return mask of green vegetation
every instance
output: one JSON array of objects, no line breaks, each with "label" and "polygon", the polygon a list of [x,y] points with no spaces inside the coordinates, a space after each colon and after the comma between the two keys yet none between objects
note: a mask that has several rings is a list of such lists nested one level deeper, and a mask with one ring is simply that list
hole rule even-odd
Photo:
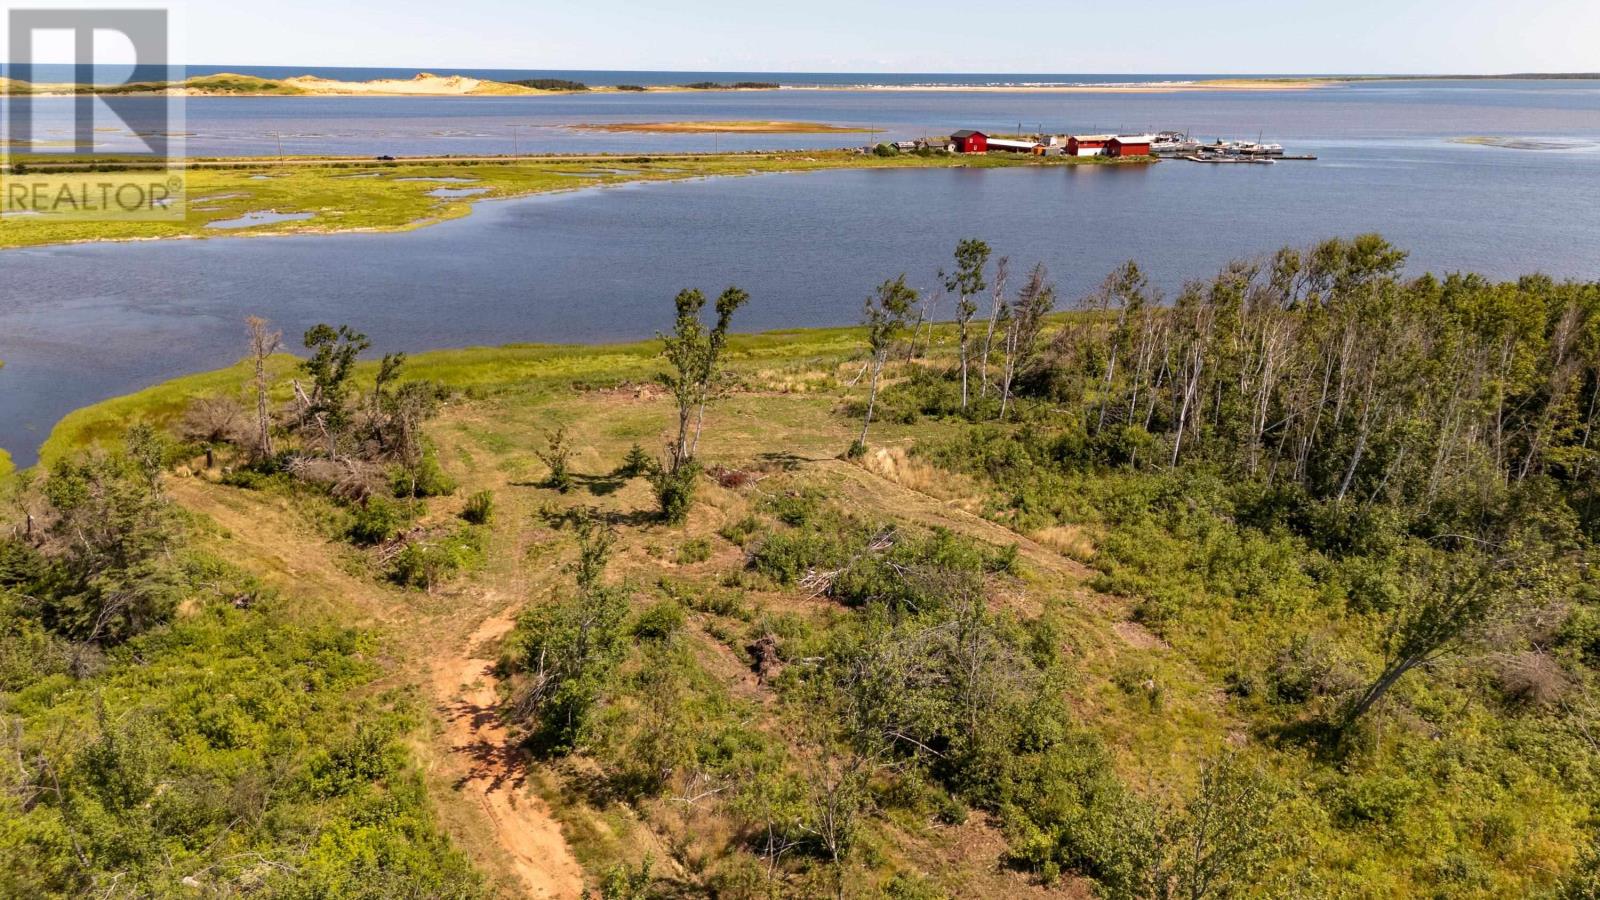
[{"label": "green vegetation", "polygon": [[513,81],[508,83],[515,85],[546,91],[582,92],[590,90],[588,86],[581,82],[559,79],[544,78]]},{"label": "green vegetation", "polygon": [[729,84],[707,81],[687,83],[681,87],[694,90],[775,90],[782,86],[777,83],[745,81]]},{"label": "green vegetation", "polygon": [[[1014,283],[984,242],[964,241],[943,282],[958,320],[933,325],[926,301],[892,278],[871,294],[861,328],[746,336],[728,333],[745,296],[680,294],[674,331],[636,346],[483,348],[363,362],[360,332],[324,325],[306,335],[307,360],[264,357],[271,454],[255,434],[253,361],[79,412],[51,436],[48,479],[26,472],[8,511],[18,530],[0,555],[2,709],[56,768],[5,768],[0,834],[36,834],[5,868],[12,893],[83,893],[116,877],[156,895],[188,876],[282,893],[449,894],[504,883],[506,865],[473,771],[512,793],[536,787],[593,888],[618,896],[1022,896],[1033,890],[1108,897],[1589,896],[1596,882],[1600,785],[1600,595],[1596,591],[1600,390],[1600,284],[1401,276],[1402,252],[1371,235],[1231,265],[1166,302],[1132,262],[1065,314],[1042,267]],[[273,760],[286,773],[246,825],[207,811],[198,826],[167,810],[193,794],[211,811],[223,737],[229,761]],[[430,684],[440,712],[430,736],[407,686]],[[272,695],[308,672],[320,680],[277,705],[216,699]],[[348,614],[354,601],[379,625],[331,627],[312,613]],[[115,755],[156,746],[157,769]],[[115,736],[137,726],[182,746]],[[492,719],[509,733],[453,731]],[[291,605],[268,580],[305,590]]]},{"label": "green vegetation", "polygon": [[418,724],[418,708],[403,692],[366,693],[377,672],[370,636],[301,613],[247,573],[207,549],[161,486],[169,449],[152,429],[135,427],[122,450],[58,462],[36,491],[20,495],[25,527],[0,540],[0,683],[4,717],[0,771],[0,892],[8,896],[175,895],[191,891],[299,896],[478,896],[481,880],[441,834],[421,780],[400,740]]},{"label": "green vegetation", "polygon": [[175,90],[211,95],[270,95],[287,96],[305,94],[303,90],[280,80],[226,73],[217,75],[197,76],[178,82],[163,81],[95,86],[42,84],[30,85],[12,80],[4,87],[13,92],[66,93],[93,93],[99,95],[130,95],[162,93]]},{"label": "green vegetation", "polygon": [[[78,221],[49,215],[0,217],[0,249],[84,241],[216,237],[278,233],[314,233],[375,230],[394,231],[418,228],[470,214],[472,199],[429,196],[451,179],[470,178],[485,198],[500,198],[626,183],[860,167],[1000,167],[1033,165],[1140,164],[1092,157],[1041,158],[1008,156],[952,157],[904,155],[888,159],[842,151],[811,151],[646,158],[609,156],[379,162],[346,159],[273,161],[261,159],[191,160],[187,172],[187,216],[174,222]],[[55,158],[30,164],[30,172],[50,178],[52,184],[95,179],[94,171],[127,169],[132,163],[111,159],[87,163]],[[207,226],[261,210],[311,214],[310,219],[276,222],[239,229],[218,230]]]}]

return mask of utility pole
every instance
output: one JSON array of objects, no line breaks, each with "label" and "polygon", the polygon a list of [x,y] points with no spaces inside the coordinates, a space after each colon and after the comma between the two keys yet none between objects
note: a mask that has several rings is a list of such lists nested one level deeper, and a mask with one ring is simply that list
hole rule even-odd
[{"label": "utility pole", "polygon": [[520,156],[520,148],[518,138],[518,125],[513,124],[509,126],[511,130],[513,145],[513,156]]}]

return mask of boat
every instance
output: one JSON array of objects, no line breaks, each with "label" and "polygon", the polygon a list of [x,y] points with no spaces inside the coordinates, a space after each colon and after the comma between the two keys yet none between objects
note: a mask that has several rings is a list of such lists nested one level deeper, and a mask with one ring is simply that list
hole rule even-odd
[{"label": "boat", "polygon": [[1214,164],[1274,164],[1275,160],[1269,157],[1219,153],[1201,152],[1185,156],[1181,158],[1196,162]]},{"label": "boat", "polygon": [[1156,134],[1151,145],[1151,154],[1158,156],[1180,156],[1197,152],[1201,149],[1201,143],[1191,140],[1186,133],[1174,131],[1164,131]]}]

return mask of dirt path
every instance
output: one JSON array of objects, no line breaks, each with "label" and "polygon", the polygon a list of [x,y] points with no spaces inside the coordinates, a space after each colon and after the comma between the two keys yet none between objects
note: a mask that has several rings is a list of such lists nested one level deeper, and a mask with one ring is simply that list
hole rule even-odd
[{"label": "dirt path", "polygon": [[428,662],[433,673],[433,696],[446,727],[444,738],[449,748],[447,763],[453,770],[455,788],[473,799],[492,824],[494,835],[529,897],[544,900],[566,900],[579,897],[583,889],[582,871],[545,803],[526,788],[527,772],[525,757],[512,746],[495,710],[498,700],[489,649],[513,627],[514,608],[483,621],[462,646],[445,651]]},{"label": "dirt path", "polygon": [[[459,605],[460,615],[432,616],[408,595],[349,573],[324,538],[312,532],[285,502],[269,495],[219,488],[198,479],[172,479],[168,486],[173,497],[188,510],[205,515],[222,528],[229,557],[304,604],[351,605],[367,620],[399,636],[412,650],[395,654],[400,663],[390,678],[421,684],[428,689],[443,725],[438,756],[458,797],[480,814],[499,851],[494,862],[522,883],[519,895],[537,900],[576,900],[583,892],[583,873],[545,803],[528,789],[526,760],[510,743],[496,713],[497,698],[492,658],[494,645],[513,627],[516,605],[507,610],[504,598],[492,590]],[[435,635],[429,649],[418,653],[413,638],[422,633]]]}]

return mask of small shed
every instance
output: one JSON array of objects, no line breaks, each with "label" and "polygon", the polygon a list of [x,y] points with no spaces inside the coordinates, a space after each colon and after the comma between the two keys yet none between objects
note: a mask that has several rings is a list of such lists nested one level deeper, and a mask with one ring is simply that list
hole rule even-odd
[{"label": "small shed", "polygon": [[1113,139],[1114,135],[1098,134],[1096,135],[1073,135],[1068,138],[1067,149],[1068,155],[1077,156],[1098,156],[1104,154],[1107,144]]},{"label": "small shed", "polygon": [[986,153],[989,146],[989,139],[987,135],[980,131],[964,129],[953,133],[950,138],[959,153]]},{"label": "small shed", "polygon": [[1105,145],[1104,154],[1113,157],[1149,156],[1155,139],[1154,135],[1127,135],[1113,137]]}]

